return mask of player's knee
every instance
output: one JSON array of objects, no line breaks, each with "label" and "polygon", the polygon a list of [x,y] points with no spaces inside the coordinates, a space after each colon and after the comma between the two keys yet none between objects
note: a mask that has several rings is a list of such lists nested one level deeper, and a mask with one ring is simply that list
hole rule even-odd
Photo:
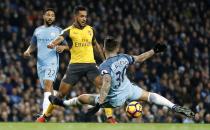
[{"label": "player's knee", "polygon": [[72,85],[62,82],[61,83],[61,84],[59,88],[59,94],[63,96],[65,96],[69,93],[71,86]]},{"label": "player's knee", "polygon": [[149,101],[150,92],[148,92],[144,90],[142,92],[141,90],[141,95],[140,100],[145,101]]},{"label": "player's knee", "polygon": [[78,96],[78,100],[82,103],[87,102],[87,101],[89,97],[89,95],[87,94],[82,94]]},{"label": "player's knee", "polygon": [[59,92],[55,95],[58,97],[62,99],[63,98],[67,95],[61,92]]},{"label": "player's knee", "polygon": [[44,83],[44,91],[47,92],[51,92],[53,88],[53,82],[48,80],[45,80]]},{"label": "player's knee", "polygon": [[149,91],[148,102],[154,102],[156,99],[156,95],[158,94],[150,92]]},{"label": "player's knee", "polygon": [[82,104],[86,104],[95,105],[95,95],[87,94],[83,94],[79,96],[78,97],[78,101]]}]

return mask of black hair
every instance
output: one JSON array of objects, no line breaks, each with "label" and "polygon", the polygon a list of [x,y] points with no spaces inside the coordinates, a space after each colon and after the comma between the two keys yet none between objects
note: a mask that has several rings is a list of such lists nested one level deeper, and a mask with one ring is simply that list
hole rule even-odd
[{"label": "black hair", "polygon": [[75,7],[73,13],[74,11],[74,15],[78,14],[79,11],[87,11],[87,8],[83,7],[85,6],[80,5]]},{"label": "black hair", "polygon": [[48,11],[54,11],[52,12],[56,13],[55,9],[51,8],[46,8],[43,10],[43,14],[44,14]]},{"label": "black hair", "polygon": [[104,46],[105,50],[111,52],[117,48],[117,46],[118,48],[120,44],[119,41],[118,41],[112,36],[107,36],[104,40]]}]

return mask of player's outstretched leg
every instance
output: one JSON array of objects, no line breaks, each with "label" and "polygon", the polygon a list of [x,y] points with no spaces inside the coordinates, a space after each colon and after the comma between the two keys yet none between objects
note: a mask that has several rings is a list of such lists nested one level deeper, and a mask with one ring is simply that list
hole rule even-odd
[{"label": "player's outstretched leg", "polygon": [[193,111],[188,108],[182,107],[178,105],[176,105],[164,97],[158,94],[150,92],[144,91],[142,93],[142,97],[141,95],[140,100],[148,101],[148,102],[163,106],[166,106],[171,109],[175,112],[182,114],[190,118],[194,118],[195,115]]},{"label": "player's outstretched leg", "polygon": [[[71,85],[66,83],[62,81],[60,85],[59,90],[56,96],[60,98],[62,98],[66,95],[67,95],[70,90],[71,86]],[[40,122],[46,122],[46,119],[51,116],[51,114],[54,108],[53,104],[49,104],[47,108],[47,109],[43,115],[36,119],[38,120],[35,121]]]},{"label": "player's outstretched leg", "polygon": [[50,100],[51,104],[60,106],[65,107],[67,105],[65,105],[63,100],[62,99],[52,95],[49,96],[49,102]]},{"label": "player's outstretched leg", "polygon": [[[93,107],[96,103],[95,104],[95,99],[97,95],[93,94],[83,94],[79,96],[68,100],[62,100],[62,99],[52,95],[50,97],[49,95],[49,100],[52,104],[62,106],[64,107],[69,106],[76,106],[86,104],[93,105]],[[116,124],[117,122],[112,116],[112,110],[113,109],[109,109],[109,108],[107,109],[103,109],[107,112],[105,113],[111,113],[108,115],[111,115],[111,116],[108,117],[107,122],[109,123]],[[111,110],[110,112],[109,110],[110,110]]]},{"label": "player's outstretched leg", "polygon": [[97,95],[93,94],[83,94],[77,97],[71,98],[73,99],[66,100],[62,100],[61,98],[54,96],[53,95],[49,96],[49,100],[53,105],[57,105],[65,107],[68,106],[76,106],[86,104],[93,105],[93,107],[96,103],[95,104],[95,99]]}]

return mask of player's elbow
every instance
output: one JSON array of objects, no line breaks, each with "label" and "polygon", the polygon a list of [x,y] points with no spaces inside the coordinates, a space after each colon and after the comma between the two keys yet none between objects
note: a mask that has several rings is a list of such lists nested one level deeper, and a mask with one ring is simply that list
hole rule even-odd
[{"label": "player's elbow", "polygon": [[141,56],[139,56],[136,60],[136,62],[144,62],[145,60],[145,58]]}]

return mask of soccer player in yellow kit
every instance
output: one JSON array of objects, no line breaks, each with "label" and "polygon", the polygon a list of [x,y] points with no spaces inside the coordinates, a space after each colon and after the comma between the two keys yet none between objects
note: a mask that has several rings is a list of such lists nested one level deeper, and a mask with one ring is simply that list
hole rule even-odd
[{"label": "soccer player in yellow kit", "polygon": [[[53,48],[59,44],[65,39],[66,39],[69,45],[71,55],[71,59],[68,67],[66,73],[63,78],[60,85],[58,94],[56,95],[60,98],[63,98],[65,96],[69,93],[71,88],[83,77],[81,76],[86,76],[99,90],[102,84],[102,80],[94,58],[94,51],[98,54],[99,54],[102,60],[106,59],[105,58],[100,46],[97,42],[95,37],[95,33],[92,27],[86,24],[87,22],[87,12],[86,8],[82,6],[79,6],[74,9],[74,16],[75,20],[73,24],[67,28],[62,31],[61,35],[48,45],[48,48]],[[45,122],[45,118],[49,116],[50,116],[51,113],[54,107],[50,104],[47,111],[46,111],[44,115],[43,115],[36,120],[39,122]],[[105,112],[109,123],[117,123],[113,117],[112,118],[112,113],[113,113],[111,108],[105,108]],[[73,101],[77,102],[77,101],[76,97]],[[92,100],[96,100],[94,99],[89,99]]]}]

